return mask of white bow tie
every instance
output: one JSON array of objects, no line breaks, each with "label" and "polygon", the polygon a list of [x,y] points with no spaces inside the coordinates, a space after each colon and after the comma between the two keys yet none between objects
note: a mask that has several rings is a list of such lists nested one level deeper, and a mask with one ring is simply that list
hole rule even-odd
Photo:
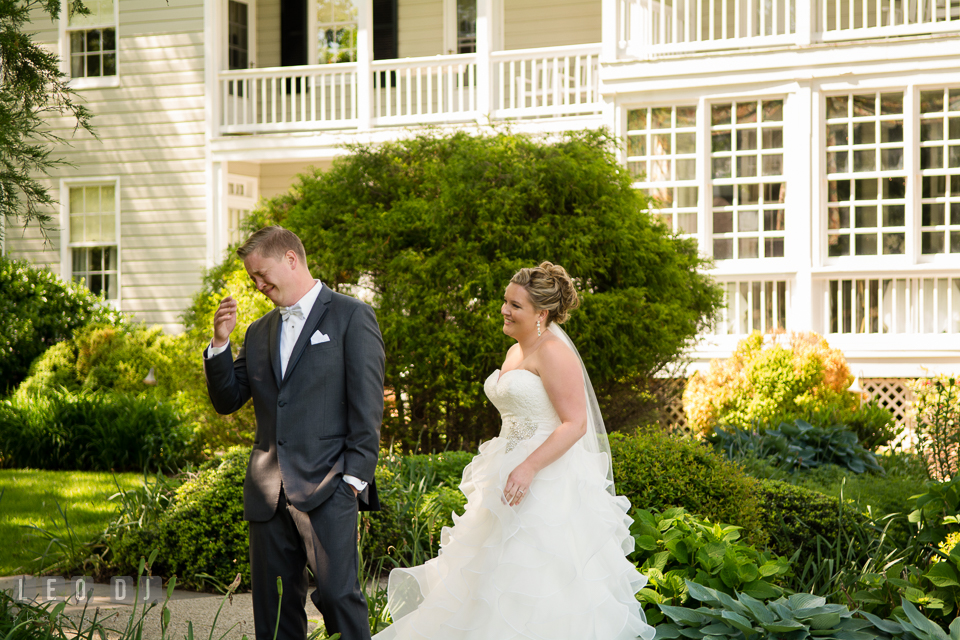
[{"label": "white bow tie", "polygon": [[283,322],[285,322],[291,317],[296,317],[300,319],[304,319],[304,315],[299,303],[297,303],[289,307],[279,307]]}]

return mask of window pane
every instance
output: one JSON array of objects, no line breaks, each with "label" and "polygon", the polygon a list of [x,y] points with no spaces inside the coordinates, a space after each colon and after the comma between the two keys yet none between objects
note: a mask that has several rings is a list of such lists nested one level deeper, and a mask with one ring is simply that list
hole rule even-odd
[{"label": "window pane", "polygon": [[737,124],[752,123],[757,123],[757,102],[749,102],[747,103],[737,103]]},{"label": "window pane", "polygon": [[875,168],[875,153],[873,149],[865,151],[854,151],[854,172],[858,172],[873,171]]},{"label": "window pane", "polygon": [[782,174],[782,155],[778,154],[774,155],[767,155],[763,156],[763,176],[776,176]]},{"label": "window pane", "polygon": [[876,206],[871,205],[869,206],[857,206],[855,216],[855,226],[858,228],[872,228],[877,226],[877,210]]},{"label": "window pane", "polygon": [[697,232],[697,213],[684,213],[677,215],[678,226],[677,230],[679,233],[690,234]]},{"label": "window pane", "polygon": [[877,255],[877,238],[876,234],[859,234],[855,236],[855,251],[856,255]]},{"label": "window pane", "polygon": [[897,115],[903,113],[903,93],[890,93],[888,94],[881,94],[880,98],[881,110],[881,115]]},{"label": "window pane", "polygon": [[646,109],[637,109],[628,111],[628,121],[627,126],[628,130],[642,130],[646,129],[647,111]]},{"label": "window pane", "polygon": [[938,169],[944,167],[943,156],[943,147],[938,146],[936,147],[925,147],[920,149],[921,170],[932,169]]},{"label": "window pane", "polygon": [[87,77],[99,77],[101,74],[100,69],[101,69],[100,65],[101,59],[99,55],[91,55],[87,57]]},{"label": "window pane", "polygon": [[881,142],[886,143],[898,143],[903,142],[903,124],[902,120],[893,120],[889,121],[883,121],[880,123],[881,135]]},{"label": "window pane", "polygon": [[723,131],[719,132],[714,132],[711,137],[712,141],[712,152],[727,152],[732,150],[732,134],[728,131]]},{"label": "window pane", "polygon": [[849,213],[849,209],[845,207],[841,207],[839,208],[830,208],[828,211],[828,229],[834,230],[839,229],[848,229],[850,226]]},{"label": "window pane", "polygon": [[876,141],[875,129],[877,125],[873,122],[869,122],[865,123],[853,124],[854,144],[860,145],[863,144],[874,144]]},{"label": "window pane", "polygon": [[672,108],[668,107],[652,108],[652,122],[651,129],[670,129],[672,126]]},{"label": "window pane", "polygon": [[784,211],[780,209],[778,210],[769,210],[764,212],[764,231],[780,231],[784,230]]},{"label": "window pane", "polygon": [[689,107],[677,107],[676,113],[677,117],[677,127],[692,127],[696,126],[696,107],[691,106]]},{"label": "window pane", "polygon": [[739,258],[744,259],[759,258],[759,250],[758,239],[754,237],[751,238],[740,238],[738,247],[739,251]]},{"label": "window pane", "polygon": [[759,219],[758,212],[754,211],[740,211],[738,214],[738,231],[742,232],[755,231],[759,231]]},{"label": "window pane", "polygon": [[778,128],[764,128],[762,133],[763,141],[762,145],[764,149],[782,149],[783,143],[782,128],[776,127]]},{"label": "window pane", "polygon": [[112,76],[117,75],[116,68],[116,54],[105,54],[103,57],[103,67],[102,71],[104,76]]},{"label": "window pane", "polygon": [[935,226],[945,224],[945,205],[941,203],[926,203],[922,205],[922,219],[921,224],[924,226]]},{"label": "window pane", "polygon": [[781,237],[765,238],[764,257],[784,257],[784,239]]},{"label": "window pane", "polygon": [[745,185],[739,185],[737,190],[738,196],[738,204],[741,205],[758,204],[760,191],[758,184],[747,184]]},{"label": "window pane", "polygon": [[873,116],[876,114],[875,97],[875,95],[857,95],[853,97],[853,117],[862,117]]},{"label": "window pane", "polygon": [[899,255],[904,253],[905,249],[905,235],[902,233],[883,233],[883,253],[886,255]]},{"label": "window pane", "polygon": [[737,131],[737,151],[750,150],[757,150],[757,133],[756,129],[742,129]]},{"label": "window pane", "polygon": [[731,105],[728,104],[724,105],[711,105],[711,124],[715,126],[718,125],[731,124],[731,117],[732,109]]},{"label": "window pane", "polygon": [[750,156],[741,156],[737,158],[737,177],[757,177],[757,157],[752,155]]},{"label": "window pane", "polygon": [[640,156],[645,155],[645,148],[646,136],[642,134],[636,135],[627,135],[627,152],[628,156]]},{"label": "window pane", "polygon": [[677,153],[684,154],[692,154],[696,152],[696,133],[679,133],[676,135]]},{"label": "window pane", "polygon": [[883,207],[883,226],[888,227],[905,226],[905,205],[888,205]]},{"label": "window pane", "polygon": [[728,233],[733,231],[733,213],[728,211],[715,211],[713,214],[713,233]]},{"label": "window pane", "polygon": [[679,159],[677,162],[677,180],[696,180],[696,161],[693,159]]},{"label": "window pane", "polygon": [[921,142],[940,141],[944,139],[944,132],[943,121],[940,117],[936,119],[921,121]]},{"label": "window pane", "polygon": [[714,249],[714,260],[722,260],[733,259],[733,239],[714,239],[713,245]]},{"label": "window pane", "polygon": [[945,233],[941,231],[936,232],[923,232],[921,236],[922,252],[924,254],[933,254],[944,253],[945,245],[944,241],[945,237]]},{"label": "window pane", "polygon": [[827,117],[831,119],[836,118],[843,118],[848,117],[848,98],[845,96],[827,97]]},{"label": "window pane", "polygon": [[849,244],[849,235],[840,235],[832,234],[828,236],[828,256],[833,257],[850,255]]},{"label": "window pane", "polygon": [[943,112],[944,103],[943,100],[944,94],[943,90],[938,90],[934,91],[921,91],[920,107],[921,113]]},{"label": "window pane", "polygon": [[102,30],[103,42],[103,51],[115,51],[116,47],[115,38],[115,29],[111,28],[107,28]]},{"label": "window pane", "polygon": [[783,101],[780,100],[763,101],[763,120],[769,122],[779,122],[783,120]]}]

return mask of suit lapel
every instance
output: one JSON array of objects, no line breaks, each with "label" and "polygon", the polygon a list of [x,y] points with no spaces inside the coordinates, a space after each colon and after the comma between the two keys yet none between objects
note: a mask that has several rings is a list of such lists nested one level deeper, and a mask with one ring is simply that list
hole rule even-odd
[{"label": "suit lapel", "polygon": [[328,306],[332,298],[332,291],[324,284],[311,311],[305,322],[302,330],[292,352],[288,363],[284,380],[289,379],[304,350],[316,328],[328,310]]},{"label": "suit lapel", "polygon": [[278,388],[281,382],[280,339],[282,326],[280,320],[281,316],[278,310],[275,309],[267,321],[267,335],[272,337],[270,338],[268,352],[272,368],[275,378]]}]

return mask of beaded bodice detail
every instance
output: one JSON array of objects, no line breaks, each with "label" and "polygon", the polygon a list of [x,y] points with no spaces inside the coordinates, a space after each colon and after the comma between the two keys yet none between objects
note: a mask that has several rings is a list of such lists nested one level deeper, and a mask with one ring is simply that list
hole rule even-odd
[{"label": "beaded bodice detail", "polygon": [[551,429],[556,428],[560,423],[560,419],[556,412],[539,376],[527,370],[515,369],[502,374],[497,369],[485,382],[484,387],[485,393],[501,414],[502,422],[500,436],[507,441],[506,451],[510,451],[523,441],[533,436],[541,427]]}]

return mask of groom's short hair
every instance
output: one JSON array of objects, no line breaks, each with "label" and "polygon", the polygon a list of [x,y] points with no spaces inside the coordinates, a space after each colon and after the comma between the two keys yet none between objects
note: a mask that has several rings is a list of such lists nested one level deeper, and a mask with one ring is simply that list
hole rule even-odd
[{"label": "groom's short hair", "polygon": [[250,236],[236,251],[241,260],[254,253],[264,257],[269,257],[279,260],[289,251],[294,251],[301,261],[306,265],[306,256],[303,244],[296,234],[280,226],[268,226],[260,229]]}]

